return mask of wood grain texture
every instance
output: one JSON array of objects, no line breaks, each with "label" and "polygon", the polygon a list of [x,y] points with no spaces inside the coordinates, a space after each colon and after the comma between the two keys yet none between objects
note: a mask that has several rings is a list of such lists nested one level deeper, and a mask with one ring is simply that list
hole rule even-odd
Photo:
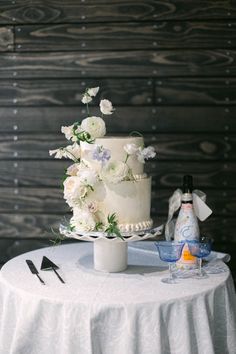
[{"label": "wood grain texture", "polygon": [[6,53],[2,53],[0,57],[0,78],[12,78],[15,71],[17,74],[17,78],[78,78],[84,79],[89,78],[95,79],[99,82],[102,78],[113,77],[122,77],[135,78],[139,77],[150,78],[158,78],[167,76],[176,77],[184,77],[211,76],[215,77],[222,76],[230,77],[236,74],[236,51],[230,47],[228,50],[218,49],[181,49],[176,48],[171,50],[132,51],[100,51],[62,52],[32,52],[26,53],[22,52]]},{"label": "wood grain texture", "polygon": [[161,80],[156,80],[156,84],[155,103],[161,105],[185,105],[223,105],[235,105],[236,101],[236,80],[233,78],[221,77],[223,78],[207,78],[172,78],[168,79],[164,78]]},{"label": "wood grain texture", "polygon": [[[95,80],[91,81],[86,81],[66,79],[44,80],[32,80],[19,80],[14,82],[10,81],[1,81],[0,98],[0,105],[5,106],[27,106],[43,106],[48,105],[61,106],[80,105],[85,107],[81,101],[82,95],[87,87],[92,87],[96,84]],[[142,79],[133,79],[132,81],[127,79],[113,80],[101,80],[100,98],[109,98],[114,104],[141,105],[151,104],[153,99],[152,94],[152,86],[148,80]],[[94,99],[98,106],[99,102],[98,99]]]},{"label": "wood grain texture", "polygon": [[4,23],[7,21],[10,23],[35,23],[82,22],[81,23],[103,21],[101,22],[119,21],[123,22],[132,20],[139,21],[167,19],[223,19],[236,17],[236,10],[234,2],[226,0],[221,1],[207,0],[195,1],[174,0],[168,1],[162,0],[158,1],[152,0],[139,1],[133,0],[110,0],[108,4],[101,0],[87,0],[86,3],[82,3],[77,0],[47,0],[46,5],[43,0],[38,0],[33,2],[29,0],[19,0],[15,3],[3,0],[1,4],[1,10],[0,23]]},{"label": "wood grain texture", "polygon": [[177,188],[182,185],[182,181],[183,175],[188,174],[194,175],[195,185],[202,189],[209,188],[219,189],[223,188],[227,189],[231,189],[235,188],[236,172],[236,162],[229,162],[225,163],[212,161],[211,163],[207,162],[207,161],[199,163],[200,162],[182,161],[180,160],[179,162],[175,162],[159,161],[151,163],[146,163],[146,171],[153,176],[153,184],[154,188],[167,188],[172,186]]},{"label": "wood grain texture", "polygon": [[[236,133],[236,123],[234,118],[236,114],[236,106],[227,107],[223,106],[204,107],[198,106],[144,106],[116,106],[116,110],[112,118],[106,119],[107,131],[111,134],[126,134],[134,129],[139,131],[145,134],[150,133],[154,136],[159,133],[179,133],[177,134],[187,133],[191,134],[196,133],[223,134],[227,138],[229,134]],[[23,132],[32,133],[59,133],[62,125],[69,125],[76,121],[80,121],[86,117],[86,108],[77,106],[59,107],[56,106],[52,107],[34,106],[36,107],[0,107],[0,120],[1,118],[0,132],[17,133]]]},{"label": "wood grain texture", "polygon": [[[17,51],[48,51],[97,50],[143,50],[159,48],[213,48],[229,48],[236,45],[236,22],[231,22],[230,28],[227,21],[196,22],[184,21],[163,21],[159,22],[155,22],[142,22],[144,23],[132,22],[120,23],[120,22],[88,24],[74,24],[38,25],[26,25],[16,27],[15,43]],[[231,44],[227,43],[231,37]]]},{"label": "wood grain texture", "polygon": [[[200,165],[198,161],[194,162],[190,161],[172,161],[174,162],[157,160],[153,162],[147,162],[145,165],[146,172],[153,176],[153,185],[154,189],[159,188],[176,188],[182,185],[182,176],[185,174],[193,174],[197,185],[202,188],[234,188],[236,177],[236,162],[232,162],[230,161],[224,164],[220,161],[204,162],[202,161]],[[16,161],[0,160],[0,169],[1,173],[0,178],[0,186],[14,186],[49,187],[59,187],[65,170],[70,163],[68,161],[56,160],[47,161],[43,160],[24,160]]]},{"label": "wood grain texture", "polygon": [[50,214],[31,214],[33,213],[25,214],[19,214],[16,213],[12,214],[1,214],[0,219],[0,238],[43,238],[41,239],[54,237],[52,232],[52,228],[58,230],[59,225],[62,220],[62,215]]},{"label": "wood grain texture", "polygon": [[[189,160],[193,161],[216,160],[221,160],[225,162],[232,159],[236,159],[236,134],[230,134],[226,136],[222,134],[215,134],[210,136],[206,134],[164,134],[154,133],[156,134],[144,134],[145,146],[153,145],[158,153],[156,160]],[[27,159],[47,160],[52,158],[49,155],[48,151],[71,144],[65,138],[64,134],[50,134],[46,133],[42,134],[34,134],[15,133],[11,134],[0,134],[0,159],[12,159],[16,160]]]},{"label": "wood grain texture", "polygon": [[[223,78],[214,79],[212,78],[195,79],[168,79],[156,80],[134,79],[132,81],[127,79],[119,79],[100,80],[103,85],[100,98],[110,98],[115,105],[152,105],[154,100],[153,95],[153,86],[155,83],[155,103],[159,105],[227,105],[225,106],[235,105],[236,101],[235,91],[236,80],[232,78]],[[96,85],[97,81],[81,80],[59,80],[37,80],[20,80],[14,81],[10,80],[1,82],[0,94],[0,104],[3,106],[28,106],[33,105],[37,106],[52,105],[79,105],[83,106],[81,101],[82,95],[86,87],[90,87]],[[98,100],[94,101],[98,104]],[[125,86],[126,92],[123,89]]]},{"label": "wood grain texture", "polygon": [[4,26],[6,27],[0,26],[0,52],[8,52],[13,50],[14,48],[14,40],[13,27],[11,26]]}]

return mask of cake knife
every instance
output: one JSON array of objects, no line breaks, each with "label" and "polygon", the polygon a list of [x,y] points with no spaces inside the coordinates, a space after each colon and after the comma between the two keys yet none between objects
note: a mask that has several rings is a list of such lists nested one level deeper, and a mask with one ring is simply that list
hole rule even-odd
[{"label": "cake knife", "polygon": [[33,262],[30,260],[26,260],[26,262],[29,268],[33,275],[34,274],[35,274],[43,285],[45,285],[45,283],[39,275],[39,273]]}]

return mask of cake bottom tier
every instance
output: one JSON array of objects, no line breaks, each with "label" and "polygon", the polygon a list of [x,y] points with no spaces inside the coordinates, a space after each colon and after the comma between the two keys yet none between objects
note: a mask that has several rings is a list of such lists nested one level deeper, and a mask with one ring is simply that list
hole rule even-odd
[{"label": "cake bottom tier", "polygon": [[146,177],[133,181],[123,181],[116,184],[100,182],[95,191],[91,193],[90,197],[91,201],[95,200],[98,204],[99,211],[106,219],[108,215],[115,214],[118,224],[119,229],[124,232],[145,230],[152,227],[152,219],[150,218],[151,198],[151,177]]}]

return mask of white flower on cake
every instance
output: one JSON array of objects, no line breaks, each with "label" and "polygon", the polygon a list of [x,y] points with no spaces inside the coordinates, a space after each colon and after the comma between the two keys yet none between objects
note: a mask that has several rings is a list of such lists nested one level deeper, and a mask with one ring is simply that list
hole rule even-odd
[{"label": "white flower on cake", "polygon": [[94,186],[98,181],[98,176],[97,174],[94,170],[90,169],[81,169],[77,174],[78,178],[79,176],[80,181],[82,184],[90,187],[94,187]]},{"label": "white flower on cake", "polygon": [[100,110],[103,114],[108,115],[109,115],[113,114],[114,110],[115,110],[112,105],[112,104],[109,100],[105,99],[104,99],[100,101]]},{"label": "white flower on cake", "polygon": [[49,154],[50,156],[55,155],[54,157],[57,159],[63,159],[61,158],[65,157],[64,152],[64,148],[60,148],[53,150],[49,150]]},{"label": "white flower on cake", "polygon": [[93,88],[89,88],[87,91],[88,95],[92,97],[95,97],[97,94],[99,90],[99,87],[95,87]]},{"label": "white flower on cake", "polygon": [[72,160],[76,162],[80,159],[81,155],[81,149],[79,144],[75,143],[71,145],[69,145],[64,149],[65,151],[65,157],[67,157]]},{"label": "white flower on cake", "polygon": [[98,203],[95,201],[89,201],[87,205],[89,212],[94,213],[96,213],[98,210]]},{"label": "white flower on cake", "polygon": [[72,160],[76,162],[79,161],[81,153],[80,147],[81,146],[76,143],[72,144],[74,145],[69,145],[66,147],[62,147],[54,150],[50,150],[49,152],[50,156],[54,155],[55,153],[55,158],[61,159],[62,157],[71,159]]},{"label": "white flower on cake", "polygon": [[125,163],[121,161],[110,161],[103,169],[101,172],[102,179],[106,182],[115,184],[127,179],[129,175],[129,168],[126,163]]},{"label": "white flower on cake", "polygon": [[86,196],[88,192],[88,188],[83,184],[81,182],[79,177],[77,176],[69,176],[71,177],[67,177],[63,184],[64,186],[64,198],[67,202],[69,206],[73,208],[74,207],[80,203],[82,199]]},{"label": "white flower on cake", "polygon": [[137,153],[137,157],[139,162],[144,163],[145,163],[145,160],[152,158],[153,158],[157,155],[156,154],[155,150],[153,146],[149,146],[145,148],[139,147]]},{"label": "white flower on cake", "polygon": [[81,102],[82,100],[82,103],[87,104],[92,101],[92,97],[90,96],[86,93],[83,95]]},{"label": "white flower on cake", "polygon": [[94,116],[90,117],[88,117],[83,120],[81,124],[81,129],[86,132],[90,134],[93,139],[103,137],[106,133],[106,129],[104,120],[102,118]]},{"label": "white flower on cake", "polygon": [[70,222],[71,226],[75,228],[75,231],[89,232],[95,229],[96,223],[94,219],[93,214],[86,210],[76,207],[73,210],[73,217],[72,217]]},{"label": "white flower on cake", "polygon": [[72,126],[63,126],[61,127],[61,131],[65,136],[67,140],[71,140],[75,139],[75,138],[73,130],[74,125],[70,125]]},{"label": "white flower on cake", "polygon": [[97,94],[99,90],[99,87],[93,87],[95,88],[91,88],[87,89],[85,93],[84,93],[81,101],[83,102],[81,103],[87,104],[91,102],[92,101],[92,97],[95,97]]},{"label": "white flower on cake", "polygon": [[139,147],[135,144],[131,143],[130,144],[126,144],[124,147],[125,152],[129,155],[133,155],[136,154],[137,151]]},{"label": "white flower on cake", "polygon": [[80,164],[76,163],[72,165],[70,165],[67,169],[66,174],[70,176],[76,176],[79,171],[79,168]]}]

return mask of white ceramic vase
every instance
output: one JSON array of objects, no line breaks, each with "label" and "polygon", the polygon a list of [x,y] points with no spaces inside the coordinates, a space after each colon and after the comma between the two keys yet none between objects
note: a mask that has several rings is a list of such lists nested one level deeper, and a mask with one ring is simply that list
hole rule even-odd
[{"label": "white ceramic vase", "polygon": [[127,242],[119,241],[115,241],[103,239],[99,239],[94,242],[94,269],[99,271],[106,272],[121,272],[127,268],[127,260],[128,256],[127,247]]}]

